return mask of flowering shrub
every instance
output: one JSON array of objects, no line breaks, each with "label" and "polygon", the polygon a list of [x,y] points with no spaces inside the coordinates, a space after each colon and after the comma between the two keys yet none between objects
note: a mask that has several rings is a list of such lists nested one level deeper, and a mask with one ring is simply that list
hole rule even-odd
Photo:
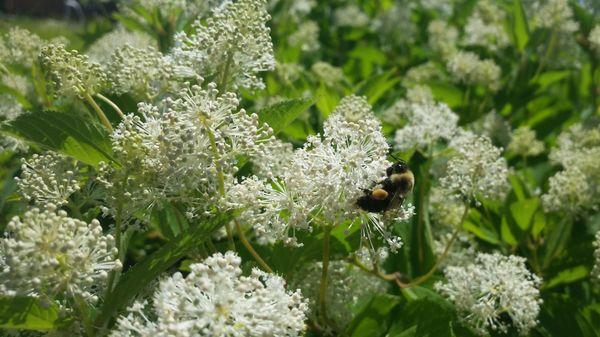
[{"label": "flowering shrub", "polygon": [[540,0],[370,1],[262,0],[122,0],[110,17],[95,17],[83,24],[54,23],[64,29],[80,29],[83,42],[16,27],[0,31],[0,162],[0,334],[11,336],[224,336],[369,336],[596,336],[600,330],[600,68],[600,6],[594,1]]}]

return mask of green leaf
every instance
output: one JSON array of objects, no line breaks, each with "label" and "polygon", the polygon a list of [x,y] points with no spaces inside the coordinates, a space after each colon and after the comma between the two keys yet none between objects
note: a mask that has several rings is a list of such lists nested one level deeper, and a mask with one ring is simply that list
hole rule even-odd
[{"label": "green leaf", "polygon": [[317,100],[316,105],[321,113],[322,117],[327,117],[334,109],[337,105],[340,99],[339,95],[332,90],[328,89],[325,85],[321,85],[317,90],[316,95]]},{"label": "green leaf", "polygon": [[459,107],[462,103],[463,97],[463,93],[460,89],[453,85],[448,83],[436,81],[430,81],[425,83],[431,89],[433,97],[437,100],[446,103],[449,107],[454,108]]},{"label": "green leaf", "polygon": [[388,334],[389,337],[409,336],[420,337],[451,337],[455,336],[452,329],[453,322],[456,318],[452,305],[440,296],[438,295],[425,297],[415,301],[409,302],[400,312],[400,317],[391,328]]},{"label": "green leaf", "polygon": [[531,227],[532,219],[540,204],[540,198],[531,198],[512,203],[510,206],[511,215],[521,230],[526,231]]},{"label": "green leaf", "polygon": [[357,91],[360,95],[366,96],[368,100],[368,103],[372,105],[378,101],[388,90],[392,88],[400,81],[400,77],[392,77],[396,70],[392,70],[387,72],[373,76],[363,83]]},{"label": "green leaf", "polygon": [[312,105],[315,101],[311,98],[299,98],[277,103],[265,108],[258,113],[259,119],[261,122],[266,123],[272,128],[275,134],[279,133],[289,125]]},{"label": "green leaf", "polygon": [[46,149],[57,151],[74,158],[84,163],[96,166],[102,161],[109,162],[113,161],[111,143],[108,134],[103,127],[79,115],[61,112],[45,111],[24,113],[12,121],[2,126],[0,130]]},{"label": "green leaf", "polygon": [[188,230],[183,232],[174,239],[170,241],[143,261],[135,265],[127,272],[123,276],[112,292],[107,295],[104,305],[101,309],[100,313],[96,320],[96,326],[104,327],[113,315],[126,306],[141,290],[162,273],[172,266],[192,249],[198,246],[210,237],[211,233],[232,219],[231,213],[225,213],[214,217],[204,223],[196,224]]},{"label": "green leaf", "polygon": [[379,336],[386,331],[386,324],[383,323],[388,317],[389,314],[401,301],[399,297],[387,294],[379,294],[374,296],[371,300],[353,320],[349,325],[347,329],[347,335],[354,337],[364,337]]},{"label": "green leaf", "polygon": [[501,224],[501,237],[503,241],[515,247],[518,243],[516,238],[512,232],[507,220],[506,217],[502,217]]},{"label": "green leaf", "polygon": [[579,280],[585,278],[588,274],[588,269],[585,265],[580,265],[575,267],[567,269],[561,271],[555,276],[550,279],[543,287],[545,289],[549,289],[557,286],[563,284],[571,283]]},{"label": "green leaf", "polygon": [[513,36],[517,49],[521,52],[523,52],[529,40],[529,32],[527,20],[521,0],[514,0],[513,7],[513,19],[512,26]]},{"label": "green leaf", "polygon": [[13,297],[11,298],[0,298],[0,328],[5,329],[20,329],[25,330],[48,331],[56,329],[66,322],[59,318],[59,307],[54,303],[43,303],[38,299],[26,297]]}]

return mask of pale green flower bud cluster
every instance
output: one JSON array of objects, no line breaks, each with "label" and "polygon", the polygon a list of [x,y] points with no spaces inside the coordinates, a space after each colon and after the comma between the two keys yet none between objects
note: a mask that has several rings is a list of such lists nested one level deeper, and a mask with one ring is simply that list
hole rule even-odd
[{"label": "pale green flower bud cluster", "polygon": [[82,299],[91,303],[97,302],[97,294],[102,290],[108,278],[108,273],[121,268],[121,264],[117,257],[117,252],[112,235],[104,235],[100,224],[96,219],[89,223],[69,217],[63,210],[57,211],[54,205],[48,203],[46,211],[35,208],[25,213],[21,218],[15,217],[7,224],[5,236],[0,242],[3,259],[0,265],[0,293],[4,296],[31,296],[61,300]]},{"label": "pale green flower bud cluster", "polygon": [[127,45],[115,51],[111,56],[109,60],[104,66],[107,77],[110,84],[109,91],[116,94],[130,93],[136,97],[147,99],[152,98],[160,93],[173,89],[174,85],[170,80],[174,71],[170,63],[155,47],[149,46],[140,49]]},{"label": "pale green flower bud cluster", "polygon": [[150,36],[148,34],[137,31],[131,31],[121,26],[120,26],[115,29],[105,34],[98,39],[87,49],[86,53],[89,57],[91,61],[103,64],[109,61],[113,53],[126,47],[137,49],[144,49],[149,46],[156,47],[156,41]]},{"label": "pale green flower bud cluster", "polygon": [[430,49],[435,52],[438,53],[444,57],[447,57],[455,53],[457,49],[458,31],[455,27],[450,25],[445,20],[434,20],[429,23],[427,30],[428,32],[428,44]]},{"label": "pale green flower bud cluster", "polygon": [[440,179],[441,187],[446,189],[452,193],[456,193],[460,198],[472,201],[476,201],[480,197],[488,199],[502,199],[507,191],[508,187],[508,170],[506,161],[501,155],[502,150],[494,146],[488,137],[476,135],[468,131],[460,131],[450,143],[450,148],[456,151],[450,158],[447,164],[446,175]]},{"label": "pale green flower bud cluster", "polygon": [[537,139],[535,131],[527,126],[523,126],[513,131],[510,142],[506,150],[518,155],[525,157],[531,156],[535,156],[540,154],[544,151],[545,147],[543,142]]},{"label": "pale green flower bud cluster", "polygon": [[[464,266],[451,266],[446,268],[444,272],[447,281],[436,283],[435,287],[439,291],[453,303],[460,313],[461,319],[479,334],[485,336],[494,331],[506,333],[511,325],[518,330],[520,334],[525,335],[539,323],[537,319],[542,301],[540,297],[539,288],[541,280],[527,269],[525,265],[526,259],[518,256],[505,256],[498,254],[492,254],[478,253],[475,263]],[[504,319],[502,315],[509,315],[510,322]]]},{"label": "pale green flower bud cluster", "polygon": [[81,54],[74,50],[69,51],[62,45],[51,44],[46,46],[42,47],[39,59],[43,70],[47,78],[53,85],[54,92],[58,96],[77,96],[81,97],[87,94],[90,95],[98,92],[106,87],[106,76],[100,64],[89,61],[89,57]]},{"label": "pale green flower bud cluster", "polygon": [[336,8],[333,14],[333,21],[336,26],[341,27],[364,27],[368,25],[370,21],[370,17],[357,6],[358,5],[351,4],[342,7]]},{"label": "pale green flower bud cluster", "polygon": [[469,18],[465,27],[464,37],[461,44],[468,46],[479,46],[487,48],[492,51],[497,51],[509,45],[510,40],[505,28],[506,16],[505,12],[493,2],[489,0],[477,1],[473,14]]},{"label": "pale green flower bud cluster", "polygon": [[215,336],[228,337],[262,337],[269,336],[298,337],[304,335],[306,315],[309,307],[299,291],[286,291],[284,278],[253,269],[250,276],[242,276],[241,259],[234,253],[230,251],[223,254],[217,253],[207,258],[201,263],[190,264],[191,273],[184,277],[180,272],[162,280],[153,296],[151,306],[146,302],[136,302],[130,307],[126,316],[119,317],[115,329],[110,333],[109,337],[151,336],[162,337],[176,336],[185,337]]},{"label": "pale green flower bud cluster", "polygon": [[575,32],[579,29],[579,24],[573,19],[573,12],[567,0],[539,0],[534,2],[530,11],[533,15],[532,25],[537,28],[545,28],[568,34]]},{"label": "pale green flower bud cluster", "polygon": [[21,65],[26,67],[30,67],[36,59],[41,47],[45,43],[38,35],[34,34],[27,30],[17,27],[13,27],[5,34],[0,39],[0,63],[5,64],[12,64]]},{"label": "pale green flower bud cluster", "polygon": [[193,26],[195,31],[189,35],[183,32],[179,33],[175,36],[175,45],[171,53],[172,60],[175,66],[186,67],[205,78],[209,78],[222,88],[240,88],[259,89],[264,87],[264,82],[257,76],[261,72],[272,70],[275,66],[270,30],[266,25],[270,17],[266,10],[266,0],[241,0],[236,2],[226,3],[214,11],[213,15],[205,21],[197,20]]},{"label": "pale green flower bud cluster", "polygon": [[457,131],[458,115],[451,111],[449,107],[442,103],[436,103],[432,101],[426,101],[421,103],[411,103],[407,110],[402,110],[403,116],[407,122],[404,126],[396,131],[395,138],[395,148],[400,151],[406,151],[414,149],[426,150],[435,145],[438,140],[442,140],[449,141]]},{"label": "pale green flower bud cluster", "polygon": [[415,66],[409,69],[408,70],[402,79],[402,84],[404,87],[409,88],[417,85],[421,85],[430,80],[437,79],[444,79],[445,75],[442,69],[437,65],[433,62],[425,62],[425,63]]},{"label": "pale green flower bud cluster", "polygon": [[495,64],[493,60],[489,59],[482,60],[476,53],[465,51],[459,51],[449,57],[446,65],[447,69],[453,78],[458,82],[468,85],[480,85],[485,87],[492,91],[498,90],[500,84],[501,68]]},{"label": "pale green flower bud cluster", "polygon": [[582,124],[575,124],[561,134],[557,140],[557,147],[552,149],[549,157],[552,161],[561,165],[564,169],[549,179],[549,188],[547,193],[541,196],[543,203],[547,211],[565,211],[572,214],[576,214],[584,210],[597,210],[599,206],[600,194],[600,127],[583,126]]},{"label": "pale green flower bud cluster", "polygon": [[319,27],[317,23],[313,21],[307,20],[300,24],[295,32],[289,35],[288,39],[288,43],[292,46],[298,48],[304,52],[313,52],[319,49],[320,45],[319,40]]},{"label": "pale green flower bud cluster", "polygon": [[50,152],[42,155],[35,154],[28,160],[22,159],[21,173],[20,177],[15,177],[19,192],[27,201],[33,201],[36,205],[41,206],[50,203],[59,206],[67,204],[70,195],[79,190],[80,186],[77,177],[78,168],[75,161],[56,153]]},{"label": "pale green flower bud cluster", "polygon": [[326,62],[319,61],[314,63],[311,67],[311,71],[316,77],[320,81],[328,86],[332,87],[338,84],[343,82],[345,79],[344,74],[342,69],[334,66]]}]

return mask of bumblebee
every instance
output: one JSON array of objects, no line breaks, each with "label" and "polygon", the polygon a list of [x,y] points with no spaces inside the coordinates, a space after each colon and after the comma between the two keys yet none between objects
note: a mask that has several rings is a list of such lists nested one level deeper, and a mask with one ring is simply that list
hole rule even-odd
[{"label": "bumblebee", "polygon": [[399,160],[385,170],[387,177],[383,180],[375,185],[372,189],[363,189],[364,195],[358,198],[356,205],[366,211],[376,213],[384,213],[390,210],[399,208],[403,203],[407,195],[412,192],[414,184],[414,176],[412,172],[409,168],[406,162],[402,160]]}]

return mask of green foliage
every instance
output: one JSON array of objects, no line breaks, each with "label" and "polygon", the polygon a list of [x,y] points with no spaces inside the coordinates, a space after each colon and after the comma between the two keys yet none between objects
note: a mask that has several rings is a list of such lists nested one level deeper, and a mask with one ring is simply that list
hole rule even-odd
[{"label": "green foliage", "polygon": [[41,299],[22,297],[14,297],[10,298],[0,298],[0,328],[5,329],[15,329],[42,331],[52,331],[66,324],[64,317],[61,317],[58,305],[54,303],[48,302]]}]

